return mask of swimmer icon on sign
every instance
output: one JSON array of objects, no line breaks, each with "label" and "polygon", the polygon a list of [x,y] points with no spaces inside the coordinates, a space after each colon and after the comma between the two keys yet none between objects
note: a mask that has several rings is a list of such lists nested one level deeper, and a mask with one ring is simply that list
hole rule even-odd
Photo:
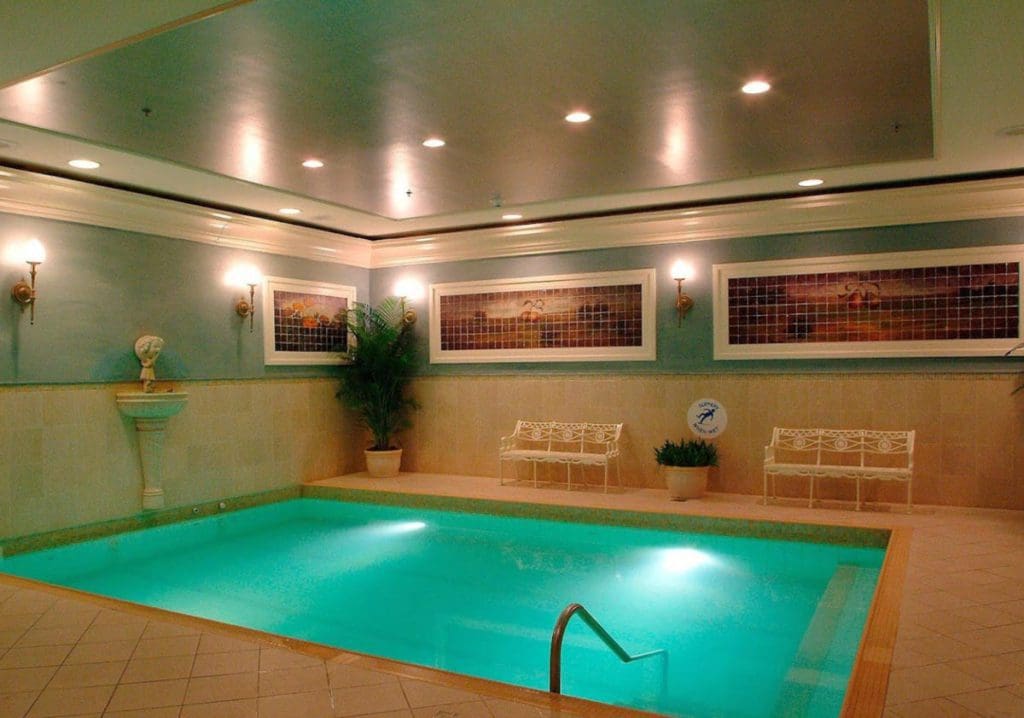
[{"label": "swimmer icon on sign", "polygon": [[727,425],[727,413],[724,407],[716,400],[708,398],[696,400],[687,411],[687,423],[693,433],[699,437],[712,438],[719,436],[724,432]]}]

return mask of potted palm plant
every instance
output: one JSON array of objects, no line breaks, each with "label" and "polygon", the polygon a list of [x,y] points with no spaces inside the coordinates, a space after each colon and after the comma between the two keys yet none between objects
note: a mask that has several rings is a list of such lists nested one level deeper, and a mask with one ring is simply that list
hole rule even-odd
[{"label": "potted palm plant", "polygon": [[372,445],[365,450],[368,473],[376,477],[392,477],[399,473],[402,451],[395,441],[395,434],[411,425],[411,414],[419,406],[409,394],[409,386],[418,366],[418,350],[412,329],[416,314],[406,310],[403,300],[389,296],[376,307],[362,303],[355,303],[348,313],[348,327],[351,340],[343,356],[347,363],[341,367],[341,384],[338,395],[346,406],[353,411],[372,437]]},{"label": "potted palm plant", "polygon": [[700,498],[706,490],[709,467],[718,465],[718,454],[716,446],[701,439],[695,440],[682,440],[678,443],[667,440],[660,448],[655,448],[655,457],[662,470],[671,500],[684,500],[692,498]]}]

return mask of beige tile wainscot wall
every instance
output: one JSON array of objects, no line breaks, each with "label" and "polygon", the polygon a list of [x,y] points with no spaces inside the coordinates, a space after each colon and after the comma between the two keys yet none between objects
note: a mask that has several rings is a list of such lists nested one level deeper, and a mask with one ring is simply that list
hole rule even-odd
[{"label": "beige tile wainscot wall", "polygon": [[[404,441],[403,470],[497,477],[497,449],[500,436],[511,433],[517,418],[610,422],[624,422],[622,476],[625,485],[652,487],[661,485],[652,451],[666,439],[686,435],[685,414],[692,401],[711,396],[726,405],[729,427],[718,440],[722,464],[711,476],[711,490],[760,495],[762,456],[773,426],[916,430],[914,503],[1024,509],[1024,427],[1024,392],[1010,395],[1020,378],[1013,375],[951,374],[675,375],[519,375],[421,377],[414,386],[422,407]],[[865,483],[865,497],[871,500],[899,502],[905,499],[903,486],[883,486]],[[792,480],[789,485],[780,482],[780,494],[806,495],[806,481]],[[853,485],[840,485],[833,494],[838,498],[853,498]]]},{"label": "beige tile wainscot wall", "polygon": [[[174,389],[189,393],[188,405],[167,425],[162,476],[167,508],[280,488],[357,470],[363,460],[352,449],[361,446],[335,396],[336,379],[277,379],[273,380],[172,382]],[[136,433],[132,421],[120,415],[115,404],[116,391],[137,389],[138,385],[0,386],[0,538],[24,535],[137,514],[141,511],[141,473]],[[158,387],[168,390],[171,381]]]}]

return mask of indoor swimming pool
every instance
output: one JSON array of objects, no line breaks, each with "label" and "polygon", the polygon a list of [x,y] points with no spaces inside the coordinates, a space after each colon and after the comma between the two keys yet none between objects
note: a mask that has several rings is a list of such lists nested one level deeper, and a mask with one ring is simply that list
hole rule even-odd
[{"label": "indoor swimming pool", "polygon": [[582,603],[627,652],[665,651],[648,659],[623,664],[580,619],[569,621],[563,646],[562,689],[564,694],[676,716],[838,716],[885,554],[884,548],[696,533],[310,499],[299,499],[7,558],[0,561],[0,571],[120,599],[382,657],[542,690],[548,689],[550,641],[555,620],[568,603]]}]

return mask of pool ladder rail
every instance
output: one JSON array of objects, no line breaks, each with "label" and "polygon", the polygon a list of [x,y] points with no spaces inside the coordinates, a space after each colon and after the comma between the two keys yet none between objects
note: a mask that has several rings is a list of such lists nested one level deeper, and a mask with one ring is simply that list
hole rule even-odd
[{"label": "pool ladder rail", "polygon": [[663,679],[667,673],[667,663],[668,653],[662,648],[633,655],[629,654],[607,631],[585,607],[578,603],[570,603],[563,610],[557,620],[553,631],[550,650],[549,680],[549,692],[557,694],[561,694],[561,651],[564,634],[568,623],[572,617],[578,613],[580,617],[586,624],[623,663],[628,663],[662,654],[665,658]]}]

